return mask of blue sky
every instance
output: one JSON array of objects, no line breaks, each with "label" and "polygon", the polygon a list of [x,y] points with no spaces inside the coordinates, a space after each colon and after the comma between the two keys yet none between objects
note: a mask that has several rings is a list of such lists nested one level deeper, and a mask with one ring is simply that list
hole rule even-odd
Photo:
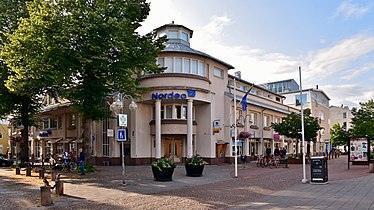
[{"label": "blue sky", "polygon": [[139,32],[144,33],[172,21],[192,29],[194,33],[191,42],[191,47],[209,54],[222,60],[234,66],[235,70],[230,71],[231,75],[235,71],[241,71],[243,79],[256,84],[287,79],[295,79],[299,84],[298,66],[302,67],[302,81],[303,89],[318,86],[331,98],[330,105],[338,105],[343,104],[352,107],[374,98],[374,0],[369,1],[305,0],[271,0],[202,0],[150,0],[151,6],[151,12]]}]

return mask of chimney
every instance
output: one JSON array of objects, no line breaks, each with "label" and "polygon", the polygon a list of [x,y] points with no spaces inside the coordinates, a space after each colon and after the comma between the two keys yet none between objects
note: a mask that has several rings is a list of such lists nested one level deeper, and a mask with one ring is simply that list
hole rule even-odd
[{"label": "chimney", "polygon": [[316,89],[318,89],[318,85],[316,85]]}]

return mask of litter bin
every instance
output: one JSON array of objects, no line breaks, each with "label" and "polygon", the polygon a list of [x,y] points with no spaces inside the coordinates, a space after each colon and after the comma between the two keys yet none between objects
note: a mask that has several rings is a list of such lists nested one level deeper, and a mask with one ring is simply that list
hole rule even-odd
[{"label": "litter bin", "polygon": [[323,157],[312,157],[310,158],[311,172],[311,183],[326,183],[328,180],[328,175],[327,158]]}]

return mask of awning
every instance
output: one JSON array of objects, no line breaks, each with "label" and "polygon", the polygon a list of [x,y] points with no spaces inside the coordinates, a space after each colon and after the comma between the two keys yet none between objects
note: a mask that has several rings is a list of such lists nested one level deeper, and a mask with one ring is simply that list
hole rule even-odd
[{"label": "awning", "polygon": [[215,143],[218,144],[229,144],[229,142],[225,142],[224,140],[219,140]]},{"label": "awning", "polygon": [[50,139],[45,139],[46,141],[46,143],[56,143],[62,140],[62,138],[48,138]]},{"label": "awning", "polygon": [[70,143],[83,143],[83,138],[78,138],[80,139],[75,139]]},{"label": "awning", "polygon": [[77,138],[73,137],[69,137],[65,139],[64,139],[58,143],[70,143],[70,142],[75,140]]}]

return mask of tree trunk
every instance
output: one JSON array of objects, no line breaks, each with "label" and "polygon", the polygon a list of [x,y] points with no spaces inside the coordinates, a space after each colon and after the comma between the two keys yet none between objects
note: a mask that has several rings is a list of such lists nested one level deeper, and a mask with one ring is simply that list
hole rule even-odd
[{"label": "tree trunk", "polygon": [[21,162],[29,162],[29,147],[28,142],[30,119],[30,109],[29,107],[32,101],[27,98],[24,99],[26,100],[22,102],[21,107],[21,122],[23,126],[23,129],[21,130],[20,149],[20,158]]},{"label": "tree trunk", "polygon": [[89,120],[85,119],[82,119],[82,124],[83,134],[82,132],[83,144],[84,150],[86,154],[86,163],[91,163],[89,164],[93,165],[93,160],[91,152],[92,148],[91,148],[92,146],[91,141],[92,143],[91,135],[92,137],[91,133],[90,124]]}]

